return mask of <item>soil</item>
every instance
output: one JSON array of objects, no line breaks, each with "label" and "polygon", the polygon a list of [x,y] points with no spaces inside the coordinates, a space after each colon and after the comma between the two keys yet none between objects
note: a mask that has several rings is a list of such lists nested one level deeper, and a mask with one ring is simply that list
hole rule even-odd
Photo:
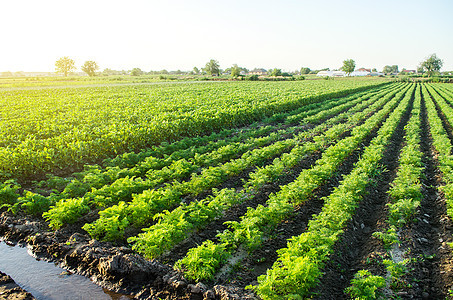
[{"label": "soil", "polygon": [[30,300],[35,299],[31,294],[27,292],[17,285],[11,277],[1,272],[0,273],[0,299],[11,300]]}]

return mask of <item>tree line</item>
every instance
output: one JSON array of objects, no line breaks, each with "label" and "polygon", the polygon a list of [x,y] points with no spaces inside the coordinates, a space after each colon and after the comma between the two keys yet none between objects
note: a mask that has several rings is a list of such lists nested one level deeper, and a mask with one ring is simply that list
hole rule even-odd
[{"label": "tree line", "polygon": [[[432,54],[419,64],[417,68],[417,73],[425,73],[431,76],[439,73],[443,65],[443,61],[434,54]],[[218,61],[211,58],[201,70],[196,67],[189,73],[195,75],[205,74],[213,76],[219,76],[221,73],[220,65]],[[58,59],[55,64],[56,72],[66,76],[75,70],[75,61],[67,56],[65,56]],[[98,64],[94,61],[87,61],[81,66],[81,70],[89,76],[95,76],[99,68]],[[232,77],[238,77],[245,73],[249,73],[249,70],[234,64],[233,66],[223,71]],[[348,76],[355,70],[356,64],[353,59],[348,59],[343,61],[343,65],[340,69],[345,72]],[[386,74],[398,74],[398,65],[386,65],[382,72]],[[282,72],[281,69],[275,68],[267,71],[267,74],[271,76],[291,76],[290,74]],[[302,67],[300,70],[300,75],[315,74],[320,71],[329,70],[329,68],[318,70],[312,70],[307,67]],[[126,74],[129,72],[123,71],[116,71],[108,69],[104,70],[105,75],[119,75],[124,73]],[[128,73],[132,76],[139,76],[145,73],[139,68],[134,68]],[[165,70],[160,71],[152,71],[149,73],[164,74],[169,72]],[[173,74],[183,74],[185,73],[179,70]],[[376,72],[376,68],[371,71]]]},{"label": "tree line", "polygon": [[[426,60],[420,62],[416,72],[422,74],[426,73],[429,77],[440,73],[440,69],[442,68],[443,64],[443,60],[439,58],[436,54],[432,54],[428,57],[424,59]],[[354,59],[348,59],[343,61],[343,65],[340,70],[344,71],[348,76],[355,70],[356,65]],[[386,65],[383,69],[382,73],[389,74],[399,74],[398,65]],[[406,69],[403,69],[402,72],[403,74]],[[373,69],[373,72],[376,72],[376,69]]]}]

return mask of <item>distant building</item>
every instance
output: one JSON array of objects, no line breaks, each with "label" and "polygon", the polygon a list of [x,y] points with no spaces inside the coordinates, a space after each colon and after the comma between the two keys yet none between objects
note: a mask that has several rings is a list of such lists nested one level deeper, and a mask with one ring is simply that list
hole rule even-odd
[{"label": "distant building", "polygon": [[366,72],[371,73],[371,69],[361,68],[354,71],[357,72]]},{"label": "distant building", "polygon": [[371,69],[370,69],[361,68],[354,71],[358,72],[366,72],[371,73]]},{"label": "distant building", "polygon": [[317,73],[317,76],[327,77],[325,76],[332,77],[344,77],[346,76],[346,72],[342,71],[321,71]]},{"label": "distant building", "polygon": [[367,75],[366,76],[376,77],[377,76],[384,76],[385,74],[381,72],[372,72]]},{"label": "distant building", "polygon": [[259,76],[263,75],[267,75],[267,70],[260,68],[256,68],[252,70],[247,74],[250,75],[259,75]]},{"label": "distant building", "polygon": [[363,69],[359,69],[354,71],[349,75],[352,76],[358,77],[369,76],[367,75],[371,74],[371,70],[365,69],[361,68]]},{"label": "distant building", "polygon": [[410,74],[415,74],[418,72],[415,70],[406,70],[404,69],[400,72]]},{"label": "distant building", "polygon": [[[371,72],[371,69],[367,69],[361,68],[357,70],[356,70],[349,74],[349,76],[354,77],[375,76],[382,76],[385,74],[383,73],[375,72]],[[348,75],[343,71],[321,71],[317,73],[317,76],[327,77],[325,76],[334,77],[347,77]]]}]

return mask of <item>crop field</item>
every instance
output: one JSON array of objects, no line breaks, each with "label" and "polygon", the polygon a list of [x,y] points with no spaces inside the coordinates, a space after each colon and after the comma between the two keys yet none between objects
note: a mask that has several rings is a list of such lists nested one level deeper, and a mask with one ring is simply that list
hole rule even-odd
[{"label": "crop field", "polygon": [[287,82],[240,82],[188,83],[60,88],[0,89],[0,237],[9,241],[26,243],[37,256],[60,263],[67,269],[92,278],[103,287],[144,299],[443,299],[453,297],[453,155],[453,84],[406,83],[375,80],[314,80]]}]

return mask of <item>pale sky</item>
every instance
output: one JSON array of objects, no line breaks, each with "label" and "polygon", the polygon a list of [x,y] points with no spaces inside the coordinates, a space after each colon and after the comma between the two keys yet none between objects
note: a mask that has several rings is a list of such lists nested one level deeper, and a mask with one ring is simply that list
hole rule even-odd
[{"label": "pale sky", "polygon": [[0,0],[0,71],[55,71],[54,62],[62,56],[68,56],[75,60],[78,69],[87,60],[95,60],[102,69],[126,70],[138,67],[145,71],[154,70],[191,70],[195,66],[201,69],[210,58],[217,59],[224,70],[234,64],[251,69],[256,67],[271,68],[280,68],[286,71],[294,71],[306,66],[313,69],[341,67],[343,59],[355,59],[357,68],[362,67],[382,69],[385,65],[397,64],[400,68],[413,69],[430,54],[435,53],[444,61],[443,70],[453,70],[453,0],[410,1],[393,0],[299,0],[232,0],[228,1],[212,0],[175,0],[171,1],[139,0],[120,1],[114,0]]}]

